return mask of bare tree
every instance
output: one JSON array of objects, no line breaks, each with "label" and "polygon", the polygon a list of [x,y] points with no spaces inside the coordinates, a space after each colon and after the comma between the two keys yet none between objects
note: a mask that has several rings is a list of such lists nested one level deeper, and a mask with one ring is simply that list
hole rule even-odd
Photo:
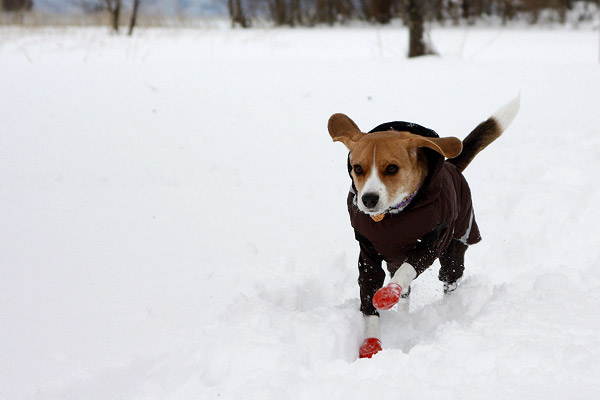
[{"label": "bare tree", "polygon": [[136,24],[138,11],[139,10],[140,0],[133,0],[133,6],[129,24],[128,35],[131,36],[133,32],[134,28]]},{"label": "bare tree", "polygon": [[121,9],[121,0],[105,0],[106,7],[109,12],[111,16],[111,26],[114,32],[118,32],[119,28],[119,21]]},{"label": "bare tree", "polygon": [[357,11],[354,0],[337,0],[335,1],[337,13],[343,22],[350,20],[357,17]]},{"label": "bare tree", "polygon": [[33,0],[0,0],[1,8],[4,11],[30,11],[33,7]]},{"label": "bare tree", "polygon": [[376,21],[383,24],[390,22],[392,15],[392,0],[361,0],[363,11],[367,19]]},{"label": "bare tree", "polygon": [[288,5],[286,0],[268,0],[268,5],[270,12],[272,20],[274,21],[276,25],[283,25],[288,23]]},{"label": "bare tree", "polygon": [[434,4],[433,4],[435,19],[439,22],[444,22],[445,18],[444,11],[444,0],[434,0]]},{"label": "bare tree", "polygon": [[463,0],[461,4],[462,12],[462,16],[463,18],[468,20],[470,16],[471,4],[471,0]]},{"label": "bare tree", "polygon": [[233,27],[237,23],[244,28],[248,27],[249,25],[248,21],[242,6],[241,0],[228,0],[228,8],[231,20]]},{"label": "bare tree", "polygon": [[500,0],[499,3],[499,10],[501,14],[502,18],[502,24],[506,24],[508,20],[512,20],[515,16],[516,14],[516,10],[512,0]]},{"label": "bare tree", "polygon": [[405,0],[406,12],[408,17],[409,39],[409,48],[408,57],[415,57],[428,54],[432,54],[425,41],[424,34],[424,14],[422,1],[418,0]]},{"label": "bare tree", "polygon": [[[566,12],[574,0],[409,0],[228,0],[229,11],[233,25],[239,24],[245,27],[249,25],[248,16],[265,16],[277,25],[288,25],[324,23],[331,24],[361,18],[383,24],[388,23],[393,18],[401,17],[411,30],[411,40],[413,53],[422,53],[417,49],[424,48],[425,55],[431,53],[426,44],[423,25],[425,21],[435,21],[444,22],[449,19],[458,25],[462,19],[471,25],[481,18],[494,15],[502,17],[504,22],[518,14],[530,15],[532,24],[543,9],[552,9],[561,21],[566,20]],[[600,0],[580,0],[590,2],[596,2]]]},{"label": "bare tree", "polygon": [[293,26],[297,24],[302,24],[303,22],[302,9],[301,4],[301,0],[290,0],[289,21],[290,25]]},{"label": "bare tree", "polygon": [[324,23],[333,24],[335,21],[335,12],[333,2],[330,0],[316,0],[316,13],[315,18],[317,23]]}]

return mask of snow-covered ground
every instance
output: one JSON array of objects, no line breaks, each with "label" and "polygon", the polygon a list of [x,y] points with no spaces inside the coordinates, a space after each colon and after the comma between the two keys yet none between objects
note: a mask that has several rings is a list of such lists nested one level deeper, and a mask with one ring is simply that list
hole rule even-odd
[{"label": "snow-covered ground", "polygon": [[[600,188],[600,65],[598,61],[598,31],[434,28],[431,35],[440,56],[406,60],[406,31],[396,28],[357,27],[336,29],[200,30],[141,30],[132,38],[109,36],[105,29],[1,29],[0,40],[0,400],[43,399],[595,399],[600,395]],[[356,360],[364,326],[358,309],[357,250],[344,203],[349,185],[344,146],[332,143],[325,126],[330,114],[344,111],[365,131],[388,120],[409,120],[435,129],[442,135],[464,137],[472,128],[521,91],[522,109],[510,129],[466,169],[484,241],[468,250],[465,285],[444,300],[434,267],[415,282],[410,314],[382,313],[383,351],[372,359]]]}]

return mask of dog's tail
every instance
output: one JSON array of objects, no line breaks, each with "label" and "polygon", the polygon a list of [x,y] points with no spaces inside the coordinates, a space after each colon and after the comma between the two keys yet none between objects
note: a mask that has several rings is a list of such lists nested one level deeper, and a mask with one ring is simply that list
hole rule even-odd
[{"label": "dog's tail", "polygon": [[475,156],[501,135],[508,127],[518,112],[520,105],[520,95],[501,108],[493,115],[485,121],[479,124],[463,141],[463,150],[458,156],[448,161],[455,165],[459,171],[463,171],[475,157]]}]

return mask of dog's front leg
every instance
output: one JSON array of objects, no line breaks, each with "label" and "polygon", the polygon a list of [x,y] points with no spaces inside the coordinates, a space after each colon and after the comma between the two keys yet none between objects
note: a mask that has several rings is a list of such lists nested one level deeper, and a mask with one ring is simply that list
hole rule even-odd
[{"label": "dog's front leg", "polygon": [[[417,275],[416,271],[409,263],[404,263],[394,274],[389,284],[377,291],[372,301],[373,305],[379,309],[386,309],[391,307],[398,302],[402,293],[402,288],[408,289],[412,281]],[[380,328],[380,321],[378,315],[364,315],[365,326],[364,335],[365,339],[359,351],[359,358],[370,358],[375,354],[382,350]],[[385,308],[378,303],[382,300],[380,295],[386,292],[386,288],[393,293],[389,296],[384,295],[390,306]]]},{"label": "dog's front leg", "polygon": [[403,292],[407,293],[411,282],[421,273],[432,265],[438,254],[438,243],[442,235],[446,232],[448,223],[439,223],[434,229],[424,236],[422,240],[418,241],[408,254],[405,260],[399,268],[395,271],[388,264],[388,268],[393,275],[389,284],[377,291],[373,297],[373,305],[380,310],[387,310],[394,306],[400,299]]},{"label": "dog's front leg", "polygon": [[405,262],[398,268],[387,285],[377,291],[373,298],[373,305],[380,310],[386,310],[392,308],[400,299],[402,295],[408,293],[411,282],[417,277],[417,271],[410,263]]},{"label": "dog's front leg", "polygon": [[360,251],[358,264],[359,276],[358,282],[360,287],[361,309],[364,316],[365,326],[365,338],[359,350],[359,358],[371,358],[373,355],[382,350],[379,323],[379,315],[373,304],[372,300],[375,293],[382,287],[385,280],[385,272],[382,267],[382,257],[379,255],[370,242],[358,234],[356,239],[359,239]]},{"label": "dog's front leg", "polygon": [[365,335],[365,339],[359,351],[359,358],[371,358],[375,354],[382,350],[381,343],[381,338],[379,320],[379,316],[375,315],[364,315],[365,329],[364,331]]}]

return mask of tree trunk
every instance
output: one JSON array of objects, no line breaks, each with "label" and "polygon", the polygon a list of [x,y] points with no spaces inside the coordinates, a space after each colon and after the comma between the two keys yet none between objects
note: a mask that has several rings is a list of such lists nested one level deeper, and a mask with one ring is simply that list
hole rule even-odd
[{"label": "tree trunk", "polygon": [[288,21],[287,14],[287,5],[285,0],[269,0],[268,3],[271,15],[272,20],[274,21],[276,25],[280,26],[286,24]]},{"label": "tree trunk", "polygon": [[419,0],[406,0],[406,10],[408,17],[409,39],[409,48],[408,57],[415,57],[430,54],[424,40],[424,18],[422,6],[422,2]]},{"label": "tree trunk", "polygon": [[502,24],[506,24],[508,20],[512,20],[515,16],[516,15],[516,11],[514,6],[512,0],[502,0],[501,4],[502,10]]},{"label": "tree trunk", "polygon": [[471,4],[471,0],[463,0],[462,3],[462,17],[466,20],[468,20],[470,16]]},{"label": "tree trunk", "polygon": [[333,10],[332,0],[317,0],[316,9],[316,23],[326,23],[332,25],[335,21]]},{"label": "tree trunk", "polygon": [[434,8],[435,19],[439,22],[443,23],[445,19],[444,12],[444,1],[442,0],[435,0]]},{"label": "tree trunk", "polygon": [[33,0],[0,0],[1,6],[2,11],[30,11],[33,6]]},{"label": "tree trunk", "polygon": [[453,25],[458,26],[460,22],[460,6],[457,4],[459,3],[451,2],[448,5],[448,12],[453,24]]},{"label": "tree trunk", "polygon": [[572,2],[569,0],[560,0],[558,1],[559,15],[560,21],[563,25],[566,21],[567,11],[572,9]]},{"label": "tree trunk", "polygon": [[128,35],[131,36],[133,32],[134,28],[136,24],[138,11],[140,3],[140,0],[134,0],[132,12],[129,25]]},{"label": "tree trunk", "polygon": [[355,8],[352,0],[335,0],[334,4],[335,6],[335,11],[337,15],[341,20],[343,22],[349,21],[355,17]]},{"label": "tree trunk", "polygon": [[232,28],[238,22],[243,28],[247,28],[249,25],[242,6],[241,4],[241,0],[228,0],[228,7],[231,20],[232,24]]},{"label": "tree trunk", "polygon": [[111,18],[110,20],[111,26],[114,32],[118,32],[119,28],[119,22],[121,7],[121,0],[105,0],[106,6],[110,14]]},{"label": "tree trunk", "polygon": [[475,15],[477,15],[478,11],[476,8],[477,3],[473,0],[463,0],[462,3],[462,9],[463,17],[467,22],[470,26],[471,25],[475,23]]},{"label": "tree trunk", "polygon": [[385,24],[390,22],[392,16],[391,11],[392,0],[367,0],[363,2],[363,8],[366,16],[368,20],[374,20],[382,24]]},{"label": "tree trunk", "polygon": [[112,25],[115,32],[118,32],[119,28],[119,20],[121,8],[121,0],[116,0],[116,4],[113,13],[113,20]]},{"label": "tree trunk", "polygon": [[300,0],[292,0],[290,1],[289,22],[290,26],[294,26],[297,24],[302,25],[302,10],[300,2]]}]

